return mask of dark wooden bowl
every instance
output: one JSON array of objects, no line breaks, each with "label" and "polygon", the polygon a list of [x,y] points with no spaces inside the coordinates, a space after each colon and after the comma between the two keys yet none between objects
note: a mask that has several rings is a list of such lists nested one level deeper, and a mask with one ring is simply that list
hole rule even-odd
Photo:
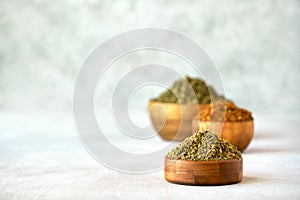
[{"label": "dark wooden bowl", "polygon": [[243,163],[242,159],[240,160],[235,159],[231,160],[209,161],[200,161],[178,160],[170,159],[166,157],[165,160],[165,166],[164,170],[165,178],[168,182],[187,185],[224,185],[237,183],[241,182],[243,175]]},{"label": "dark wooden bowl", "polygon": [[225,123],[218,122],[200,121],[199,122],[197,118],[195,118],[192,126],[194,131],[198,128],[200,130],[206,130],[208,129],[216,133],[218,133],[219,137],[226,140],[237,147],[240,151],[244,151],[250,143],[253,137],[254,133],[254,120],[235,122],[223,122]]},{"label": "dark wooden bowl", "polygon": [[192,105],[172,103],[165,103],[154,101],[149,101],[148,106],[148,110],[151,120],[151,122],[154,128],[163,140],[169,140],[182,141],[193,134],[192,127],[192,123],[195,116],[199,115],[199,109],[203,109],[204,107],[209,106],[209,104],[205,105],[200,105],[194,104]]}]

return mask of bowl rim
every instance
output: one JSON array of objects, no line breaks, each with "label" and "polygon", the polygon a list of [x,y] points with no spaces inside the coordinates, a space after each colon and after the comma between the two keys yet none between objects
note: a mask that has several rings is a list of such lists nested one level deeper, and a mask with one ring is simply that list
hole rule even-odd
[{"label": "bowl rim", "polygon": [[229,162],[227,163],[232,162],[242,162],[243,160],[242,156],[241,159],[236,159],[220,160],[210,160],[206,161],[202,160],[191,160],[177,159],[167,158],[169,157],[165,156],[165,161],[181,162],[184,162],[196,164],[196,163],[199,164],[207,164],[222,163],[220,162],[224,163]]},{"label": "bowl rim", "polygon": [[180,106],[178,105],[185,106],[209,106],[210,104],[211,103],[205,104],[181,104],[177,103],[165,102],[155,101],[154,99],[150,99],[148,102],[148,104],[154,103],[161,104],[169,105],[167,104],[172,105],[176,105]]},{"label": "bowl rim", "polygon": [[220,121],[202,121],[198,119],[200,117],[197,116],[192,119],[195,120],[196,120],[201,123],[201,122],[206,123],[243,123],[250,122],[254,122],[254,118],[250,120],[238,121],[234,122],[228,121],[222,121],[224,122]]}]

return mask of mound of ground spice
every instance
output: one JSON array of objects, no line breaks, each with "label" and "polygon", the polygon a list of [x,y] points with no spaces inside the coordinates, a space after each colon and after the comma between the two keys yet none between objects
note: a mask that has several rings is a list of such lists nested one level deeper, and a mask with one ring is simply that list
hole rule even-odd
[{"label": "mound of ground spice", "polygon": [[190,104],[208,104],[210,103],[212,98],[220,96],[216,93],[216,92],[212,87],[207,85],[204,80],[196,78],[192,78],[188,76],[186,76],[182,79],[178,80],[173,83],[173,86],[161,94],[160,94],[158,98],[154,99],[156,101],[168,103]]},{"label": "mound of ground spice", "polygon": [[211,104],[212,105],[205,107],[207,108],[200,109],[200,113],[199,118],[200,121],[218,121],[233,122],[244,121],[253,120],[252,113],[249,111],[245,109],[237,107],[234,103],[230,101],[218,100]]},{"label": "mound of ground spice", "polygon": [[178,146],[170,152],[168,153],[167,157],[171,159],[193,160],[195,161],[200,160],[204,161],[219,160],[242,159],[241,153],[236,147],[225,140],[221,139],[215,134],[209,131],[199,131],[193,135],[187,138]]}]

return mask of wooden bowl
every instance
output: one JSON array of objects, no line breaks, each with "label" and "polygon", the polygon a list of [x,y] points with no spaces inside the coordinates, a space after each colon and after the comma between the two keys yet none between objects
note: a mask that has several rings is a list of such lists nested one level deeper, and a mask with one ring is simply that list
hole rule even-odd
[{"label": "wooden bowl", "polygon": [[162,139],[169,140],[182,141],[193,134],[192,127],[193,118],[199,114],[199,109],[203,109],[206,105],[199,105],[195,104],[191,105],[187,104],[165,103],[154,101],[149,101],[148,107],[148,111],[151,119],[151,123]]},{"label": "wooden bowl", "polygon": [[243,164],[242,159],[240,160],[235,159],[231,160],[209,161],[198,161],[180,160],[176,160],[170,159],[166,157],[165,160],[165,166],[164,170],[165,178],[168,182],[187,185],[224,185],[237,183],[241,181],[243,176]]},{"label": "wooden bowl", "polygon": [[223,123],[219,122],[199,121],[196,118],[193,122],[193,130],[199,129],[200,130],[206,130],[208,129],[216,133],[218,133],[219,137],[226,140],[237,147],[240,151],[244,151],[250,143],[253,137],[254,133],[254,122],[253,120],[237,122],[225,122]]}]

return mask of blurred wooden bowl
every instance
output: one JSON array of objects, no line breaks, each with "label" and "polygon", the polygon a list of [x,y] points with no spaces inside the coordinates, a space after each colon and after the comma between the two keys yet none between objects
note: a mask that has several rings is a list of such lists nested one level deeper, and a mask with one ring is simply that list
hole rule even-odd
[{"label": "blurred wooden bowl", "polygon": [[237,147],[240,151],[244,151],[250,143],[253,137],[254,133],[254,120],[235,122],[223,122],[225,123],[218,122],[202,121],[198,121],[198,117],[193,120],[192,126],[194,131],[198,129],[201,130],[205,130],[209,129],[213,132],[218,133],[219,137],[226,140]]},{"label": "blurred wooden bowl", "polygon": [[224,185],[237,183],[241,181],[243,176],[243,163],[242,159],[240,160],[235,159],[231,160],[207,161],[200,161],[180,160],[176,160],[170,159],[166,157],[165,159],[164,172],[165,178],[168,182],[180,184],[191,185]]},{"label": "blurred wooden bowl", "polygon": [[151,120],[151,122],[154,128],[160,136],[162,138],[166,140],[182,141],[193,134],[192,127],[193,118],[199,114],[199,110],[209,105],[199,105],[195,104],[191,105],[188,104],[164,103],[150,100],[148,106],[148,110]]}]

